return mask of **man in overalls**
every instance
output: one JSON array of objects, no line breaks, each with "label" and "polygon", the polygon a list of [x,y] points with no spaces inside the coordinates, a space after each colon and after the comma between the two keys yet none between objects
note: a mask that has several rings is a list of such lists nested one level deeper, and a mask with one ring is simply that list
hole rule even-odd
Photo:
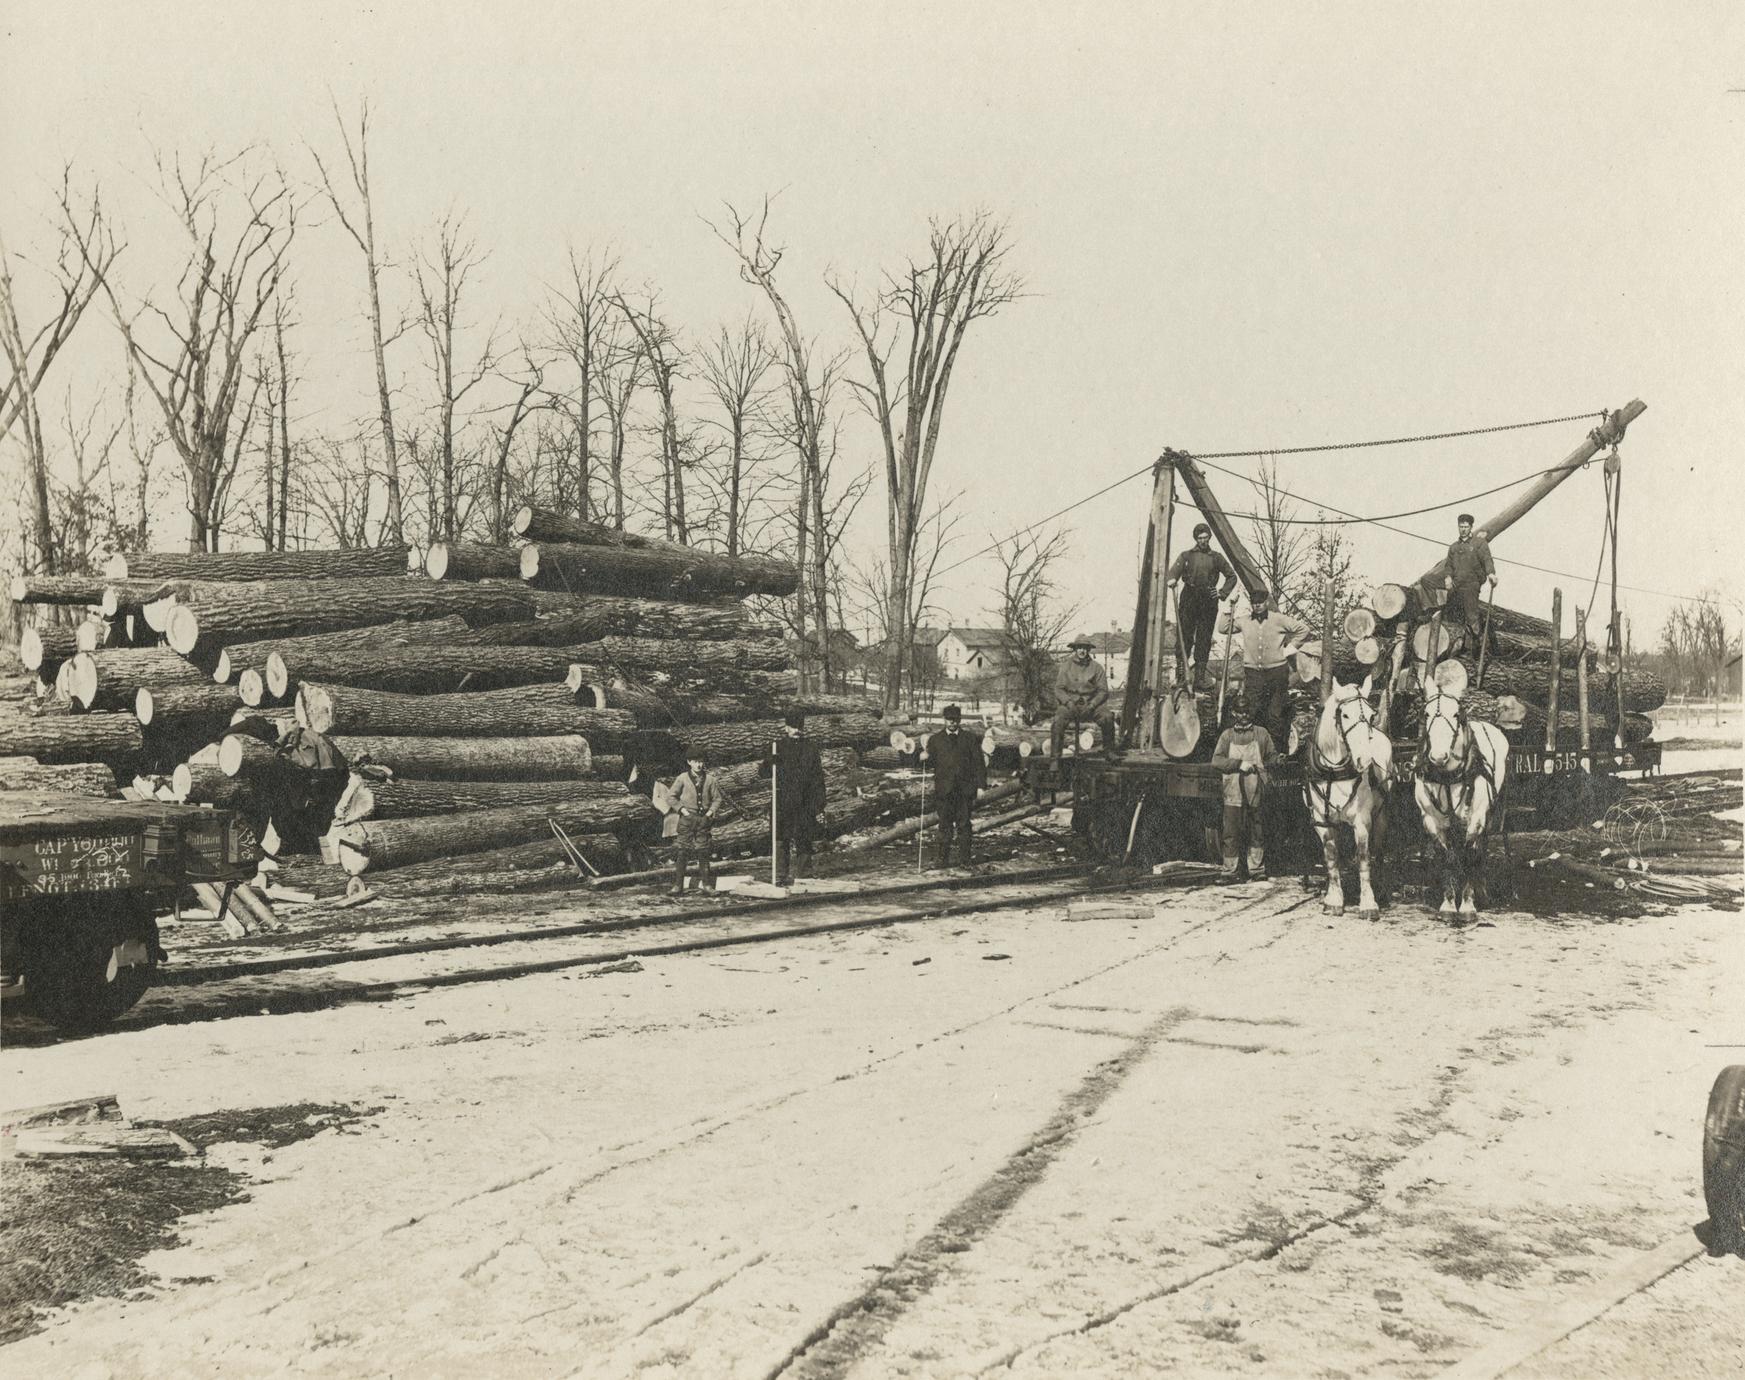
[{"label": "man in overalls", "polygon": [[1254,723],[1247,695],[1239,694],[1232,704],[1232,725],[1221,734],[1210,764],[1222,773],[1224,794],[1222,843],[1224,873],[1239,880],[1265,877],[1264,837],[1261,811],[1272,765],[1276,762],[1277,752],[1269,730]]}]

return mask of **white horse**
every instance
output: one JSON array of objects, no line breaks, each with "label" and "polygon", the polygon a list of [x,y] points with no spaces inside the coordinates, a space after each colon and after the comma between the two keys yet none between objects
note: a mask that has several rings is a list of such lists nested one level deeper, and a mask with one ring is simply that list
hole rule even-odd
[{"label": "white horse", "polygon": [[1508,741],[1502,730],[1489,722],[1468,719],[1459,698],[1431,687],[1424,704],[1422,728],[1413,770],[1414,796],[1427,831],[1443,854],[1445,895],[1439,910],[1444,914],[1477,915],[1490,831],[1504,823],[1503,795],[1508,779]]},{"label": "white horse", "polygon": [[1361,687],[1336,683],[1323,709],[1315,732],[1307,748],[1304,775],[1304,797],[1314,828],[1322,843],[1329,879],[1323,909],[1330,914],[1344,913],[1337,828],[1349,828],[1354,839],[1360,890],[1359,913],[1367,919],[1380,916],[1372,875],[1372,855],[1379,865],[1385,838],[1387,792],[1393,769],[1392,744],[1387,735],[1374,726],[1375,711],[1368,701],[1372,683],[1367,677]]}]

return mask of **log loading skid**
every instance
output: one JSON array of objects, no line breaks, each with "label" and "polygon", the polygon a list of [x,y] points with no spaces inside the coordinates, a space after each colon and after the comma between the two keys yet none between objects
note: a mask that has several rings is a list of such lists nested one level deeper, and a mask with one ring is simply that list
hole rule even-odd
[{"label": "log loading skid", "polygon": [[[1372,674],[1376,692],[1392,700],[1396,683],[1404,697],[1389,720],[1397,767],[1408,774],[1417,742],[1409,684],[1446,669],[1463,684],[1470,711],[1505,726],[1511,745],[1511,811],[1526,812],[1582,791],[1570,789],[1571,777],[1656,768],[1659,750],[1643,712],[1662,701],[1665,687],[1623,667],[1616,582],[1618,443],[1645,407],[1638,399],[1607,415],[1579,446],[1479,528],[1492,542],[1572,475],[1602,455],[1609,478],[1611,602],[1603,652],[1597,653],[1584,624],[1572,639],[1554,622],[1497,607],[1490,647],[1509,658],[1479,669],[1480,652],[1440,629],[1445,563],[1440,561],[1408,585],[1385,586],[1396,606],[1351,612],[1373,630],[1355,639],[1333,625],[1322,630],[1319,659],[1299,662],[1292,683],[1304,690],[1273,783],[1267,819],[1268,855],[1281,864],[1320,857],[1301,799],[1297,740],[1336,676],[1355,683]],[[1074,794],[1074,829],[1101,858],[1148,863],[1171,858],[1217,859],[1221,856],[1222,779],[1209,760],[1229,715],[1228,695],[1216,690],[1191,696],[1202,731],[1189,749],[1168,740],[1166,716],[1193,692],[1176,686],[1176,635],[1166,587],[1177,482],[1208,527],[1248,595],[1265,588],[1265,579],[1192,455],[1167,449],[1154,465],[1154,490],[1140,568],[1129,666],[1119,725],[1124,754],[1112,758],[1083,746],[1057,764],[1036,750],[1024,762],[1025,781],[1037,795],[1068,787]],[[1542,703],[1523,703],[1534,692]]]}]

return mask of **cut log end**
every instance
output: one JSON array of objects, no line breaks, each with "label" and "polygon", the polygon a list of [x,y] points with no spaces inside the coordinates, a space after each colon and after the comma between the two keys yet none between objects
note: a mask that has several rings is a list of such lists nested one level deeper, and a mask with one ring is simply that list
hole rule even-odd
[{"label": "cut log end", "polygon": [[275,650],[267,658],[265,670],[265,686],[275,700],[283,700],[290,692],[290,675],[288,666],[283,654]]},{"label": "cut log end", "polygon": [[171,649],[183,656],[190,656],[198,645],[200,630],[198,617],[190,607],[178,605],[171,610],[164,632]]},{"label": "cut log end", "polygon": [[108,557],[103,566],[103,574],[106,579],[113,580],[123,580],[128,578],[128,562],[125,555],[118,553]]},{"label": "cut log end", "polygon": [[1408,596],[1405,586],[1394,583],[1384,583],[1375,590],[1372,602],[1373,611],[1377,617],[1385,620],[1397,618],[1407,610]]},{"label": "cut log end", "polygon": [[449,549],[447,543],[435,543],[430,548],[424,560],[424,571],[431,579],[440,580],[445,579],[449,566]]},{"label": "cut log end", "polygon": [[317,733],[330,734],[335,721],[335,710],[333,700],[326,688],[316,684],[304,683],[299,686],[296,698],[296,718],[301,725]]},{"label": "cut log end", "polygon": [[1354,608],[1345,615],[1342,625],[1346,636],[1355,642],[1372,637],[1375,631],[1376,615],[1372,610],[1364,608]]},{"label": "cut log end", "polygon": [[1354,658],[1363,665],[1374,665],[1381,659],[1382,649],[1378,639],[1373,636],[1365,636],[1355,641],[1353,650]]},{"label": "cut log end", "polygon": [[10,586],[11,597],[16,604],[26,602],[29,591],[29,581],[24,575],[14,576]]},{"label": "cut log end", "polygon": [[[521,577],[525,580],[531,580],[538,577],[540,565],[538,544],[530,544],[522,549],[520,556],[520,565]],[[530,513],[530,508],[522,511]]]},{"label": "cut log end", "polygon": [[[187,802],[193,790],[193,771],[187,762],[176,765],[172,774],[171,783],[176,802]],[[141,695],[147,693],[142,690]]]},{"label": "cut log end", "polygon": [[518,537],[524,537],[534,522],[535,511],[532,505],[524,505],[516,511],[511,522],[511,532]]},{"label": "cut log end", "polygon": [[259,670],[250,669],[242,672],[238,680],[237,689],[238,696],[243,704],[250,707],[258,707],[267,701],[268,695],[268,687],[265,679]]},{"label": "cut log end", "polygon": [[154,696],[148,688],[142,687],[137,690],[135,698],[135,716],[143,726],[149,726],[155,716],[156,708]]},{"label": "cut log end", "polygon": [[99,689],[99,674],[95,659],[91,653],[81,651],[66,663],[67,673],[66,690],[73,702],[84,710],[90,710],[95,705]]},{"label": "cut log end", "polygon": [[89,619],[79,625],[75,631],[75,640],[78,650],[82,652],[92,652],[98,650],[105,645],[108,639],[108,626],[103,620]]},{"label": "cut log end", "polygon": [[24,630],[20,637],[18,648],[19,659],[25,670],[32,671],[39,671],[45,658],[42,636],[38,630],[33,627]]}]

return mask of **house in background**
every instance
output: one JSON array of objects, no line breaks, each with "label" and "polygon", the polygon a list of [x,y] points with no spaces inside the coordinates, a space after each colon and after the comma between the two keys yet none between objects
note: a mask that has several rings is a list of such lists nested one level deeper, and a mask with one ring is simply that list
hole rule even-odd
[{"label": "house in background", "polygon": [[940,670],[946,680],[979,680],[999,673],[1005,666],[1004,638],[1000,629],[951,627],[937,643]]},{"label": "house in background", "polygon": [[1093,643],[1092,657],[1103,666],[1111,690],[1124,688],[1133,638],[1129,634],[1116,630],[1087,634]]}]

